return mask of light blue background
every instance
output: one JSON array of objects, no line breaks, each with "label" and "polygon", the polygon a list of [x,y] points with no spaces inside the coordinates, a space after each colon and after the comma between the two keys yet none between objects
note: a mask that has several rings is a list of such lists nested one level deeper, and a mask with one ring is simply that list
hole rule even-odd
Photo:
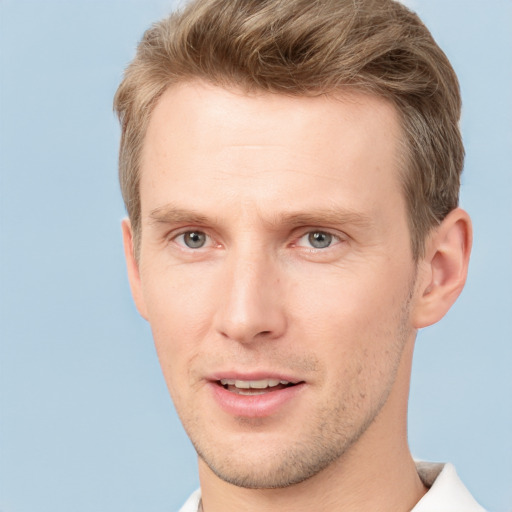
[{"label": "light blue background", "polygon": [[[0,106],[0,236],[0,313],[0,511],[5,512],[159,512],[176,510],[197,484],[195,455],[172,409],[154,350],[148,326],[136,314],[126,281],[119,225],[124,212],[116,180],[116,161],[119,132],[111,105],[116,86],[146,26],[169,11],[172,3],[161,0],[0,0],[1,101]],[[494,512],[512,512],[512,92],[512,2],[508,0],[412,0],[409,4],[418,11],[452,61],[461,80],[464,105],[462,125],[467,151],[461,203],[474,218],[475,244],[467,288],[449,315],[438,325],[420,333],[414,365],[410,409],[410,443],[415,456],[431,460],[451,460],[477,499]]]}]

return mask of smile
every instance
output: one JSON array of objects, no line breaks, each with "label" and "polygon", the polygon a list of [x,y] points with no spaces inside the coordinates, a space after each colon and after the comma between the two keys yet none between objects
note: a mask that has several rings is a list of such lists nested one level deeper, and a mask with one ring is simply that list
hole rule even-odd
[{"label": "smile", "polygon": [[251,380],[223,379],[218,381],[227,391],[241,395],[251,395],[249,396],[264,394],[269,392],[281,390],[294,385],[294,384],[288,381],[284,380],[271,379]]}]

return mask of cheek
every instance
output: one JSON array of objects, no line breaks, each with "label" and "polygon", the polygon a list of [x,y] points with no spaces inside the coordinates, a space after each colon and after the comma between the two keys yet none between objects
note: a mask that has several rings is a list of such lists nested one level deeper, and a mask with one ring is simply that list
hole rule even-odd
[{"label": "cheek", "polygon": [[299,286],[297,280],[293,293],[302,298],[296,304],[296,309],[291,324],[297,324],[303,333],[308,333],[312,343],[311,350],[323,347],[328,357],[339,362],[355,376],[369,366],[376,372],[385,371],[385,367],[399,350],[405,336],[407,304],[412,284],[410,278],[396,269],[374,269],[366,266],[365,272],[358,273],[339,270],[321,278],[311,279]]},{"label": "cheek", "polygon": [[162,265],[155,264],[154,268],[163,268],[164,270],[157,272],[148,272],[142,276],[144,285],[143,291],[148,311],[149,321],[158,340],[161,336],[183,339],[184,335],[194,337],[194,333],[203,329],[207,318],[215,300],[214,288],[209,274],[200,270],[192,272],[190,267],[176,265],[167,268]]},{"label": "cheek", "polygon": [[306,279],[298,275],[293,279],[294,285],[289,292],[290,300],[296,303],[296,316],[308,323],[308,327],[321,331],[336,329],[341,334],[354,331],[368,332],[372,325],[382,323],[397,306],[401,292],[398,288],[397,283],[388,283],[384,277],[385,271],[373,272],[368,268],[358,273],[342,269],[337,269],[333,272],[310,276]]},{"label": "cheek", "polygon": [[151,328],[156,349],[163,373],[171,393],[174,399],[174,382],[188,382],[189,378],[187,373],[201,346],[201,340],[205,339],[211,324],[210,320],[213,297],[209,293],[204,281],[200,287],[197,277],[191,278],[184,273],[173,271],[156,275],[145,275],[145,285],[143,290],[148,312],[148,318]]}]

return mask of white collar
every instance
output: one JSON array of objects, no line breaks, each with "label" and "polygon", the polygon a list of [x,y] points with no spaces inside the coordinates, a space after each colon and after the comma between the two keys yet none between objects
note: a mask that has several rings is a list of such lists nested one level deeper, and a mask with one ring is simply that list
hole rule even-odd
[{"label": "white collar", "polygon": [[474,499],[459,478],[453,465],[449,463],[445,464],[416,461],[416,467],[419,475],[425,486],[429,487],[429,490],[417,504],[411,512],[486,512]]}]

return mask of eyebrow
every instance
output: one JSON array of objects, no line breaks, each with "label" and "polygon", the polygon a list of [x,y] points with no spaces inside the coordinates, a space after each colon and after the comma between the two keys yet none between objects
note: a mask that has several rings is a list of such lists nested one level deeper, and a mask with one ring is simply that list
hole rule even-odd
[{"label": "eyebrow", "polygon": [[166,206],[159,207],[153,210],[149,213],[149,219],[151,224],[158,224],[162,223],[167,224],[173,224],[185,222],[193,224],[203,224],[208,223],[208,217],[193,210],[179,208],[172,205],[164,205]]},{"label": "eyebrow", "polygon": [[292,227],[305,226],[309,225],[313,226],[332,225],[352,225],[360,227],[370,227],[374,223],[371,217],[361,212],[357,212],[341,208],[330,207],[332,208],[317,209],[304,212],[286,212],[277,215],[265,222],[271,225],[288,225]]},{"label": "eyebrow", "polygon": [[[316,209],[307,211],[293,212],[284,212],[274,215],[262,222],[272,228],[276,228],[284,225],[292,227],[307,226],[338,225],[350,225],[363,228],[370,228],[374,223],[370,216],[363,213],[336,207],[327,207],[329,208]],[[149,222],[152,224],[174,224],[185,223],[201,225],[215,223],[219,223],[218,218],[212,219],[203,214],[191,209],[185,209],[177,207],[173,205],[164,205],[164,206],[156,208],[149,213]]]}]

